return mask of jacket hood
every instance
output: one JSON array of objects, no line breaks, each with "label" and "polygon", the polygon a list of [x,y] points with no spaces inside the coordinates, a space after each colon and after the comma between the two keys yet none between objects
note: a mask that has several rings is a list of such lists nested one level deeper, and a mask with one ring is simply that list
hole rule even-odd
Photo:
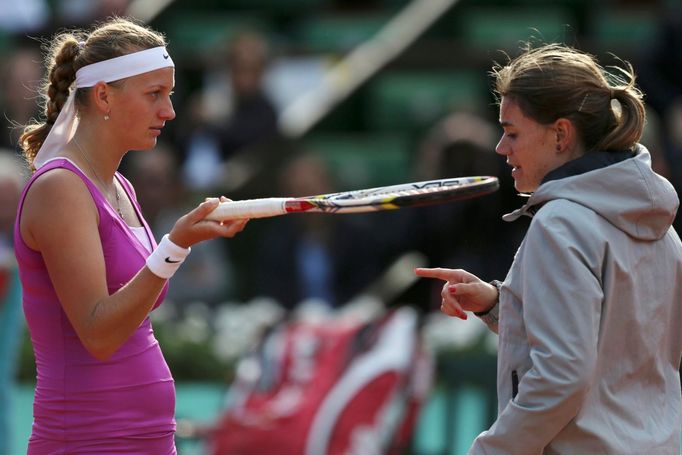
[{"label": "jacket hood", "polygon": [[555,199],[565,199],[587,207],[599,214],[612,224],[632,237],[642,240],[658,240],[670,229],[679,205],[679,199],[675,190],[671,183],[651,169],[651,156],[644,146],[637,144],[635,156],[611,165],[564,178],[543,183],[531,196],[524,206],[509,214],[503,216],[504,221],[513,221],[524,215],[532,216],[543,204]]}]

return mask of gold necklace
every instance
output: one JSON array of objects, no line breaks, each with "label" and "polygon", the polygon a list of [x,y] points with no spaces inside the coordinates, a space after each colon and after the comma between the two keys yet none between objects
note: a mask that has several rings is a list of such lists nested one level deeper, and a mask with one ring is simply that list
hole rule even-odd
[{"label": "gold necklace", "polygon": [[[93,173],[102,186],[102,187],[106,192],[106,186],[95,169],[79,144],[75,137],[72,140],[76,146],[77,150],[86,162],[90,169]],[[120,198],[117,185],[116,185],[115,180],[113,184],[115,192],[116,210],[119,216],[123,219],[123,215],[120,206]]]}]

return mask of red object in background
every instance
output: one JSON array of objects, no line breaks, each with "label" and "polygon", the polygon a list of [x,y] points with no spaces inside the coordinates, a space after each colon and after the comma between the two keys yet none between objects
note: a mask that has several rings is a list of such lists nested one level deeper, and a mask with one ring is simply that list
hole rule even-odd
[{"label": "red object in background", "polygon": [[267,335],[255,356],[241,360],[239,378],[232,388],[232,403],[221,416],[207,443],[213,455],[258,455],[268,453],[280,455],[397,454],[408,448],[417,415],[428,391],[433,364],[420,345],[416,314],[412,309],[402,308],[389,313],[379,321],[352,325],[337,322],[285,324]]},{"label": "red object in background", "polygon": [[5,268],[0,267],[0,305],[5,297],[9,287],[10,280],[11,274],[9,270]]}]

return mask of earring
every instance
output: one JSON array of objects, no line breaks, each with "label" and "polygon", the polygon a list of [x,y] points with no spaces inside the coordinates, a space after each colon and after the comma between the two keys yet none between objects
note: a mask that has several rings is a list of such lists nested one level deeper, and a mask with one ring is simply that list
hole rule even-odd
[{"label": "earring", "polygon": [[111,118],[110,117],[108,113],[104,115],[104,120],[107,121]]},{"label": "earring", "polygon": [[561,153],[561,148],[560,144],[557,143],[556,146],[556,153],[559,154]]}]

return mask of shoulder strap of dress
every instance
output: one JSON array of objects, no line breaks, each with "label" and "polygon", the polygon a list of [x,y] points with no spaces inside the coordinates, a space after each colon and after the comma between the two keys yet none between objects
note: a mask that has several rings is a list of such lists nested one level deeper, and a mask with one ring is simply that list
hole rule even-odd
[{"label": "shoulder strap of dress", "polygon": [[56,158],[48,161],[35,172],[30,178],[24,188],[19,202],[17,216],[17,222],[20,217],[28,190],[29,190],[33,183],[42,175],[54,169],[62,168],[67,169],[79,176],[87,187],[93,198],[99,207],[102,203],[102,196],[97,188],[83,172],[72,162],[65,158]]}]

